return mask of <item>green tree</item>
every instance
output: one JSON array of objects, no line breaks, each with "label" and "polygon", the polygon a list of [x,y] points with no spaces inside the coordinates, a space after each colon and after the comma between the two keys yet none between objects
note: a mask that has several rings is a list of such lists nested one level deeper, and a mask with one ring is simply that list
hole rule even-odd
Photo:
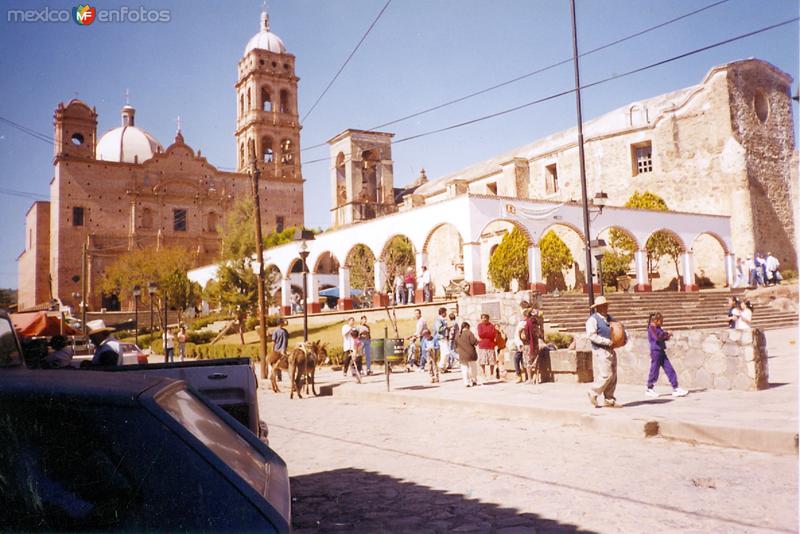
[{"label": "green tree", "polygon": [[384,261],[386,262],[387,274],[387,285],[386,292],[392,291],[392,284],[394,277],[398,274],[403,275],[408,267],[413,267],[415,264],[415,259],[413,246],[409,240],[402,236],[394,236],[385,247],[384,256]]},{"label": "green tree", "polygon": [[525,235],[515,226],[512,231],[506,234],[490,258],[488,270],[489,278],[495,287],[508,291],[512,280],[517,279],[522,287],[529,278],[527,257],[528,243]]},{"label": "green tree", "polygon": [[351,287],[364,290],[374,287],[374,265],[375,259],[373,254],[369,248],[361,244],[357,244],[350,253],[347,260],[350,270],[350,277]]},{"label": "green tree", "polygon": [[539,245],[541,253],[542,275],[548,281],[548,285],[557,285],[557,281],[563,284],[564,271],[574,265],[574,259],[570,250],[561,238],[552,230],[549,230],[541,239]]},{"label": "green tree", "polygon": [[[650,237],[645,245],[647,269],[648,273],[658,270],[661,259],[667,257],[671,259],[674,265],[680,289],[682,282],[679,266],[679,258],[682,248],[679,242],[671,233],[662,230],[655,233]],[[626,202],[625,207],[661,211],[669,211],[667,204],[661,197],[648,191],[641,193],[637,191]],[[636,250],[636,243],[621,230],[613,229],[610,232],[610,245],[616,251],[630,256],[629,263]]]},{"label": "green tree", "polygon": [[152,303],[159,312],[159,318],[163,321],[163,299],[166,295],[167,306],[178,310],[178,321],[182,319],[182,311],[188,307],[197,304],[201,291],[199,285],[190,281],[187,276],[188,270],[194,266],[191,252],[179,247],[167,247],[157,250],[155,246],[131,251],[124,254],[106,269],[101,285],[103,292],[116,294],[121,301],[133,302],[133,287],[139,285],[142,291],[142,303],[149,303],[148,284],[154,282],[159,286]]}]

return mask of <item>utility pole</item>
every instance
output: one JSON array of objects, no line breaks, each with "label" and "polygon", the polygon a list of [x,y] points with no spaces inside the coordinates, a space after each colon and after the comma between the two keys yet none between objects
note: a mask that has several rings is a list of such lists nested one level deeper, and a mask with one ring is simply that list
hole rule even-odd
[{"label": "utility pole", "polygon": [[584,140],[582,126],[582,114],[579,67],[575,9],[575,0],[570,0],[570,10],[572,27],[574,72],[577,118],[579,165],[581,186],[584,230],[584,242],[586,258],[586,274],[588,286],[589,306],[594,305],[594,295],[592,265],[592,255],[590,243],[591,238],[587,189],[585,167]]},{"label": "utility pole", "polygon": [[89,238],[88,234],[82,248],[82,273],[81,277],[82,287],[81,292],[82,296],[80,304],[81,306],[81,322],[84,337],[87,336],[88,331],[86,323],[86,312],[88,296],[88,252]]},{"label": "utility pole", "polygon": [[256,250],[258,265],[257,281],[258,301],[259,327],[260,325],[259,338],[260,375],[262,379],[267,379],[267,363],[266,365],[267,349],[266,317],[265,310],[265,296],[263,242],[261,223],[260,200],[258,185],[260,172],[258,168],[254,140],[251,139],[248,144],[248,148],[250,157],[250,169],[252,181],[252,188],[254,207],[254,215]]}]

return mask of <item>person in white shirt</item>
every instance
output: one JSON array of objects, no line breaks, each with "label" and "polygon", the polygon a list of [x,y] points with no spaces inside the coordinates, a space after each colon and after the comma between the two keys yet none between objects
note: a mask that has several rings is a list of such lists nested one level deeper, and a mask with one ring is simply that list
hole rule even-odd
[{"label": "person in white shirt", "polygon": [[426,266],[423,266],[420,281],[423,292],[423,298],[424,302],[432,302],[432,296],[431,277],[429,272]]},{"label": "person in white shirt", "polygon": [[773,252],[768,252],[766,260],[767,284],[779,284],[782,279],[778,271],[780,264],[778,260],[772,253]]},{"label": "person in white shirt", "polygon": [[748,283],[748,287],[756,287],[757,284],[756,279],[756,266],[752,256],[748,255],[744,265],[745,277]]},{"label": "person in white shirt", "polygon": [[[414,309],[414,315],[416,320],[416,324],[414,336],[418,340],[422,340],[422,332],[429,329],[426,322],[423,317],[420,309]],[[420,351],[420,366],[419,371],[424,371],[424,367],[426,362],[426,355]]]},{"label": "person in white shirt", "polygon": [[749,300],[744,300],[740,302],[740,313],[737,319],[736,325],[736,329],[741,330],[750,330],[752,327],[753,312],[752,311],[752,305]]},{"label": "person in white shirt", "polygon": [[[355,319],[351,316],[342,327],[343,347],[343,359],[347,359],[349,353],[353,351],[355,347],[354,339],[352,335],[352,331],[355,330]],[[347,368],[343,368],[343,373],[346,377],[347,372]]]}]

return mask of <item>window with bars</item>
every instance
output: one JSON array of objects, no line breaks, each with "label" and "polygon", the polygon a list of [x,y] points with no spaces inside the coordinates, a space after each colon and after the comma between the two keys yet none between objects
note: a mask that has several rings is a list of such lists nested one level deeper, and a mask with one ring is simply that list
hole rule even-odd
[{"label": "window with bars", "polygon": [[187,232],[187,209],[173,209],[173,230],[177,232]]},{"label": "window with bars", "polygon": [[558,192],[558,178],[557,165],[553,164],[545,167],[546,173],[546,181],[545,185],[546,193],[550,194]]},{"label": "window with bars", "polygon": [[645,173],[649,173],[653,171],[652,150],[652,146],[651,142],[636,144],[632,146],[632,154],[633,158],[632,165],[634,175]]},{"label": "window with bars", "polygon": [[285,228],[285,221],[284,216],[276,216],[276,230],[279,234],[281,231],[282,233]]}]

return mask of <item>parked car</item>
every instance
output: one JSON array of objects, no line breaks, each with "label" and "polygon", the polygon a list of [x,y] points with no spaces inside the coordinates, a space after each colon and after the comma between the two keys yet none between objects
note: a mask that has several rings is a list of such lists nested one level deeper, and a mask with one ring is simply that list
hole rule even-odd
[{"label": "parked car", "polygon": [[226,412],[188,390],[185,382],[134,373],[109,373],[75,370],[35,370],[19,369],[0,372],[0,465],[0,531],[158,531],[181,532],[214,531],[253,532],[289,532],[291,523],[289,478],[286,465],[278,455]]},{"label": "parked car", "polygon": [[[112,347],[119,357],[116,365],[139,365],[148,363],[148,355],[143,352],[136,344],[120,341],[114,339],[107,341],[107,344]],[[81,356],[76,352],[76,357],[73,358],[72,367],[79,367],[82,361],[91,361],[94,353],[94,347],[90,342],[88,345],[88,351],[83,351]]]}]

